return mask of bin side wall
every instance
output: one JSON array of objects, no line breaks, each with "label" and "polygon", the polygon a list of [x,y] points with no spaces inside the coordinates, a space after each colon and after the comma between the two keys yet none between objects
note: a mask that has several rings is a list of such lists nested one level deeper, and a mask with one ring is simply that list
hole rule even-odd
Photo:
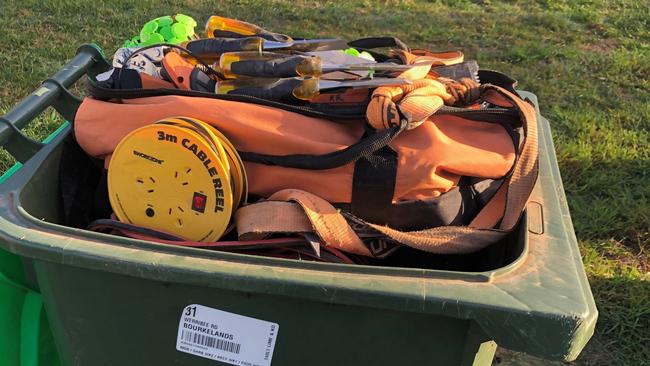
[{"label": "bin side wall", "polygon": [[458,365],[468,348],[466,344],[469,322],[457,319],[301,300],[290,298],[153,281],[38,261],[36,265],[39,281],[59,350],[65,365],[140,365],[145,364],[212,365],[216,362],[176,351],[175,346],[180,315],[185,306],[196,303],[226,311],[278,323],[279,331],[273,358],[274,365],[307,365],[362,364],[385,365],[405,364]]},{"label": "bin side wall", "polygon": [[61,223],[61,208],[59,171],[62,151],[62,144],[59,144],[47,157],[39,169],[25,185],[20,194],[20,202],[24,209],[37,219],[53,223]]}]

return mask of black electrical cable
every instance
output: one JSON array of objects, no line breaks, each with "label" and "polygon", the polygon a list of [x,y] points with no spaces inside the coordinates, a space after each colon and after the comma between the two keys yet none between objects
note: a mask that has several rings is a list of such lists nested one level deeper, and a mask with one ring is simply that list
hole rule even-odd
[{"label": "black electrical cable", "polygon": [[159,239],[170,241],[183,241],[183,239],[172,235],[155,230],[142,227],[121,222],[121,221],[110,219],[99,219],[91,222],[88,226],[88,230],[95,231],[99,228],[108,228],[124,230],[130,231],[138,233],[142,235],[148,236]]}]

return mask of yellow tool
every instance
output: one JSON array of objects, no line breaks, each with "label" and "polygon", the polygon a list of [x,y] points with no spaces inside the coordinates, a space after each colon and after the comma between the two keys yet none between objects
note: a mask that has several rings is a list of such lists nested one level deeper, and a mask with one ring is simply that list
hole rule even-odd
[{"label": "yellow tool", "polygon": [[218,37],[235,38],[254,36],[260,37],[267,40],[279,42],[289,43],[293,41],[291,37],[281,34],[268,31],[256,25],[235,19],[227,18],[214,15],[209,18],[206,24],[206,34],[208,38]]},{"label": "yellow tool", "polygon": [[296,77],[292,78],[253,78],[226,80],[217,81],[215,91],[218,94],[223,94],[246,95],[268,100],[289,102],[292,98],[303,100],[309,100],[318,96],[322,90],[345,88],[376,88],[382,86],[411,84],[410,80],[398,78],[379,78],[343,81],[324,80],[317,78],[305,78]]},{"label": "yellow tool", "polygon": [[192,241],[216,241],[232,228],[231,216],[238,206],[246,201],[248,191],[243,163],[235,149],[223,134],[210,125],[200,120],[180,117],[166,119],[133,131],[122,140],[113,153],[108,170],[108,185],[110,202],[117,217],[120,221],[168,233]]},{"label": "yellow tool", "polygon": [[[253,24],[234,19],[226,18],[214,15],[210,17],[206,24],[206,35],[208,39],[217,38],[241,38],[258,37],[263,39],[263,49],[267,50],[274,49],[288,49],[300,51],[309,51],[340,50],[348,48],[347,42],[342,39],[333,38],[323,39],[309,39],[295,40],[289,36],[269,31]],[[208,46],[209,40],[197,40],[199,46],[193,46],[204,50],[213,49],[212,53],[218,53],[249,50],[243,49],[226,51],[217,44]]]},{"label": "yellow tool", "polygon": [[416,65],[401,65],[393,63],[376,63],[368,61],[364,63],[333,65],[326,64],[321,57],[308,55],[291,55],[268,52],[231,52],[220,55],[219,67],[224,76],[228,78],[235,78],[239,76],[260,77],[286,77],[307,76],[318,77],[326,73],[341,71],[407,71]]}]

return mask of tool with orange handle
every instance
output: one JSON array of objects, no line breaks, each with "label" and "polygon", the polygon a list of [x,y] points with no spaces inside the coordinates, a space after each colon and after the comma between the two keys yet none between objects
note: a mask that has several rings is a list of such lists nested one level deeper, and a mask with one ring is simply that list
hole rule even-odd
[{"label": "tool with orange handle", "polygon": [[267,50],[274,49],[288,49],[304,51],[344,49],[349,48],[346,41],[339,39],[314,39],[296,40],[289,36],[269,31],[262,28],[256,25],[238,20],[217,16],[210,16],[206,24],[206,34],[207,38],[235,38],[258,37],[263,39],[263,49]]},{"label": "tool with orange handle", "polygon": [[163,60],[163,69],[175,86],[181,89],[214,92],[218,94],[229,94],[246,95],[268,100],[281,101],[309,100],[319,95],[322,90],[345,88],[374,88],[382,86],[410,84],[410,80],[395,78],[378,78],[363,80],[337,81],[314,78],[285,78],[281,79],[265,78],[253,78],[217,81],[215,86],[214,80],[176,53],[168,53]]},{"label": "tool with orange handle", "polygon": [[250,23],[234,19],[214,15],[209,18],[206,24],[206,36],[209,38],[236,38],[254,36],[262,38],[266,40],[285,43],[290,43],[294,40],[289,36],[269,31]]},{"label": "tool with orange handle", "polygon": [[254,36],[249,37],[231,38],[211,38],[195,40],[183,43],[181,45],[203,59],[216,61],[220,54],[229,52],[250,51],[274,50],[281,51],[298,51],[302,52],[313,51],[336,50],[347,48],[347,44],[344,40],[338,39],[314,39],[293,41],[289,43],[270,41]]},{"label": "tool with orange handle", "polygon": [[176,53],[174,52],[168,52],[163,59],[163,70],[162,74],[166,74],[166,77],[173,83],[176,88],[187,90],[192,90],[206,92],[214,92],[216,81],[198,67]]}]

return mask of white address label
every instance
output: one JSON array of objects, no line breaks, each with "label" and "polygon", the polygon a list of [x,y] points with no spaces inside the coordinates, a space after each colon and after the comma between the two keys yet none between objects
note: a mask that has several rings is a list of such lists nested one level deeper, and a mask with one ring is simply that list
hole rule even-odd
[{"label": "white address label", "polygon": [[248,366],[270,366],[279,327],[278,324],[232,313],[196,304],[192,304],[185,307],[181,315],[179,324],[176,347],[179,351],[235,365]]}]

